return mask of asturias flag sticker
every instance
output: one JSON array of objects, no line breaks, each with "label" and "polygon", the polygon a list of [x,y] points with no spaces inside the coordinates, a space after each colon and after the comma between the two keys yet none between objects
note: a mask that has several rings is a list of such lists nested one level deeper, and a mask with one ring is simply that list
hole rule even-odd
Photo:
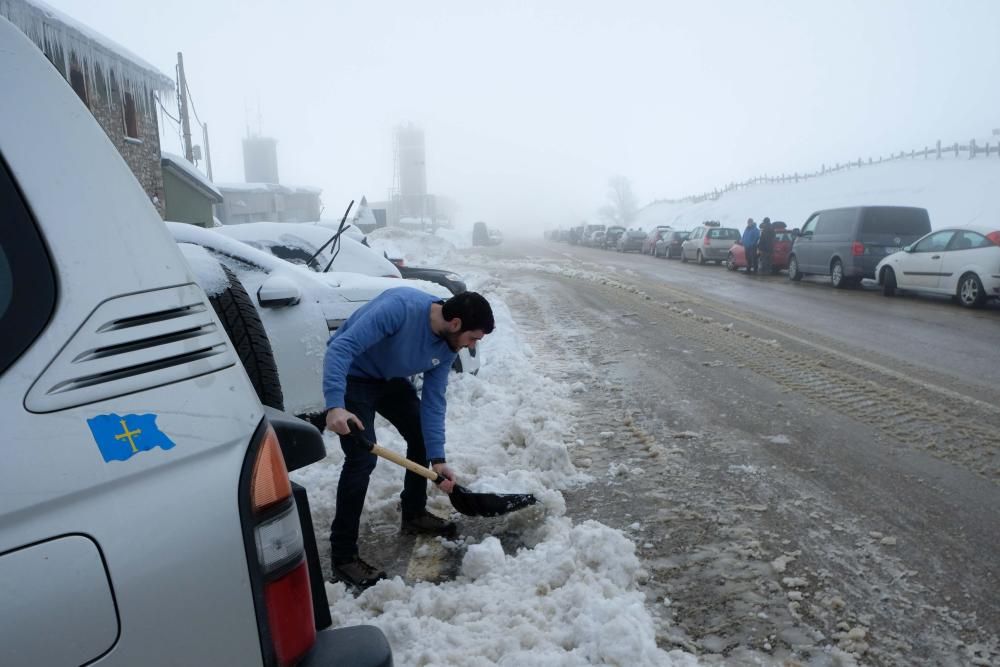
[{"label": "asturias flag sticker", "polygon": [[125,461],[141,451],[147,451],[157,446],[167,451],[176,445],[157,427],[155,414],[129,414],[122,416],[115,414],[105,414],[86,420],[105,461]]}]

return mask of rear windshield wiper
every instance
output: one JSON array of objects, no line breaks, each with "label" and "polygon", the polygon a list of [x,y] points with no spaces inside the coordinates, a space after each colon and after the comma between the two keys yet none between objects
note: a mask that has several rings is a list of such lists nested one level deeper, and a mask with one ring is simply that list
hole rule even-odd
[{"label": "rear windshield wiper", "polygon": [[[306,263],[311,266],[318,256],[332,243],[334,243],[339,239],[345,228],[346,219],[355,202],[352,199],[344,214],[335,234],[326,242],[308,259]],[[333,256],[322,272],[327,272],[335,259],[339,251],[339,243],[333,252]]]}]

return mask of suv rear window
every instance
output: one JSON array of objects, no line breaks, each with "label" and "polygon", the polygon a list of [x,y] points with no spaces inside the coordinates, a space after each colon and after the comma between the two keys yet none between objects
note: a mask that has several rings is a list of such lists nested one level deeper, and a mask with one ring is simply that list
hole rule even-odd
[{"label": "suv rear window", "polygon": [[18,358],[44,328],[55,306],[56,282],[48,254],[32,218],[1,157],[0,159],[0,209],[4,214],[3,224],[0,224],[0,329],[4,334],[0,339],[0,375]]},{"label": "suv rear window", "polygon": [[864,217],[860,232],[860,236],[873,235],[912,237],[919,237],[931,232],[931,227],[927,211],[923,209],[894,207],[873,207],[864,209]]},{"label": "suv rear window", "polygon": [[723,228],[719,229],[714,229],[710,230],[708,235],[710,239],[732,240],[741,238],[740,234],[737,230],[729,228]]}]

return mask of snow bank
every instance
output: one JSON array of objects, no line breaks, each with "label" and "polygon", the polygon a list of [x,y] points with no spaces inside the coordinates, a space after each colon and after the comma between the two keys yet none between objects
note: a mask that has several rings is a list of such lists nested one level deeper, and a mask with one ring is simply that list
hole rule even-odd
[{"label": "snow bank", "polygon": [[407,265],[441,268],[453,260],[453,251],[458,248],[469,247],[470,243],[462,243],[463,236],[453,230],[439,229],[433,233],[403,229],[396,227],[384,227],[375,230],[368,235],[369,244],[380,253],[385,252],[392,258],[402,257]]},{"label": "snow bank", "polygon": [[706,220],[720,220],[724,226],[743,227],[749,216],[758,221],[764,217],[785,221],[790,228],[800,227],[812,212],[826,208],[857,205],[901,205],[923,207],[929,211],[932,225],[934,229],[956,225],[975,225],[1000,228],[1000,199],[994,195],[1000,188],[1000,157],[970,159],[957,158],[900,160],[837,172],[796,183],[758,185],[723,195],[718,200],[695,203],[654,203],[642,209],[636,224],[646,229],[658,224],[667,224],[678,229],[691,229]]}]

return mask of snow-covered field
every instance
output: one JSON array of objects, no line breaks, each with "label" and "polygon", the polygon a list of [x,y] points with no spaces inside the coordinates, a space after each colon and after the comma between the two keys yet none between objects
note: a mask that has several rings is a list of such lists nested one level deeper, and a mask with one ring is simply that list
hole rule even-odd
[{"label": "snow-covered field", "polygon": [[[465,550],[460,573],[455,579],[437,584],[407,581],[396,575],[355,597],[340,584],[327,586],[335,626],[369,622],[381,628],[389,639],[398,665],[697,665],[693,655],[656,648],[654,623],[636,583],[643,574],[634,544],[621,532],[594,521],[575,523],[566,516],[562,491],[580,485],[591,479],[572,465],[567,437],[575,409],[573,388],[540,375],[531,345],[521,332],[506,304],[508,288],[483,273],[464,273],[470,289],[483,293],[493,306],[498,328],[481,343],[483,366],[478,376],[452,375],[448,391],[447,438],[449,459],[463,483],[475,491],[531,492],[539,497],[539,505],[495,520],[496,533],[517,532],[528,546],[507,554],[496,537],[471,543],[440,540],[441,548]],[[362,521],[392,530],[398,525],[397,500],[403,474],[399,469],[383,461],[374,472]],[[377,249],[391,246],[413,263],[436,265],[447,260],[452,243],[431,235],[382,229],[369,239]],[[310,491],[311,502],[318,511],[331,512],[342,456],[338,442],[330,438],[327,460],[294,474]],[[380,443],[403,453],[406,444],[385,421],[376,424]],[[428,508],[442,515],[452,509],[445,495],[432,489]],[[362,543],[362,556],[377,561],[377,555],[366,553]]]},{"label": "snow-covered field", "polygon": [[813,211],[834,207],[860,205],[901,205],[927,208],[934,229],[957,225],[1000,226],[1000,198],[995,196],[1000,186],[1000,157],[988,158],[907,159],[846,170],[795,183],[759,185],[726,194],[716,200],[697,203],[656,203],[643,208],[635,224],[645,229],[662,223],[678,229],[690,229],[707,220],[719,220],[724,225],[742,228],[749,216],[759,221],[765,216],[786,222],[790,228],[799,228]]}]

